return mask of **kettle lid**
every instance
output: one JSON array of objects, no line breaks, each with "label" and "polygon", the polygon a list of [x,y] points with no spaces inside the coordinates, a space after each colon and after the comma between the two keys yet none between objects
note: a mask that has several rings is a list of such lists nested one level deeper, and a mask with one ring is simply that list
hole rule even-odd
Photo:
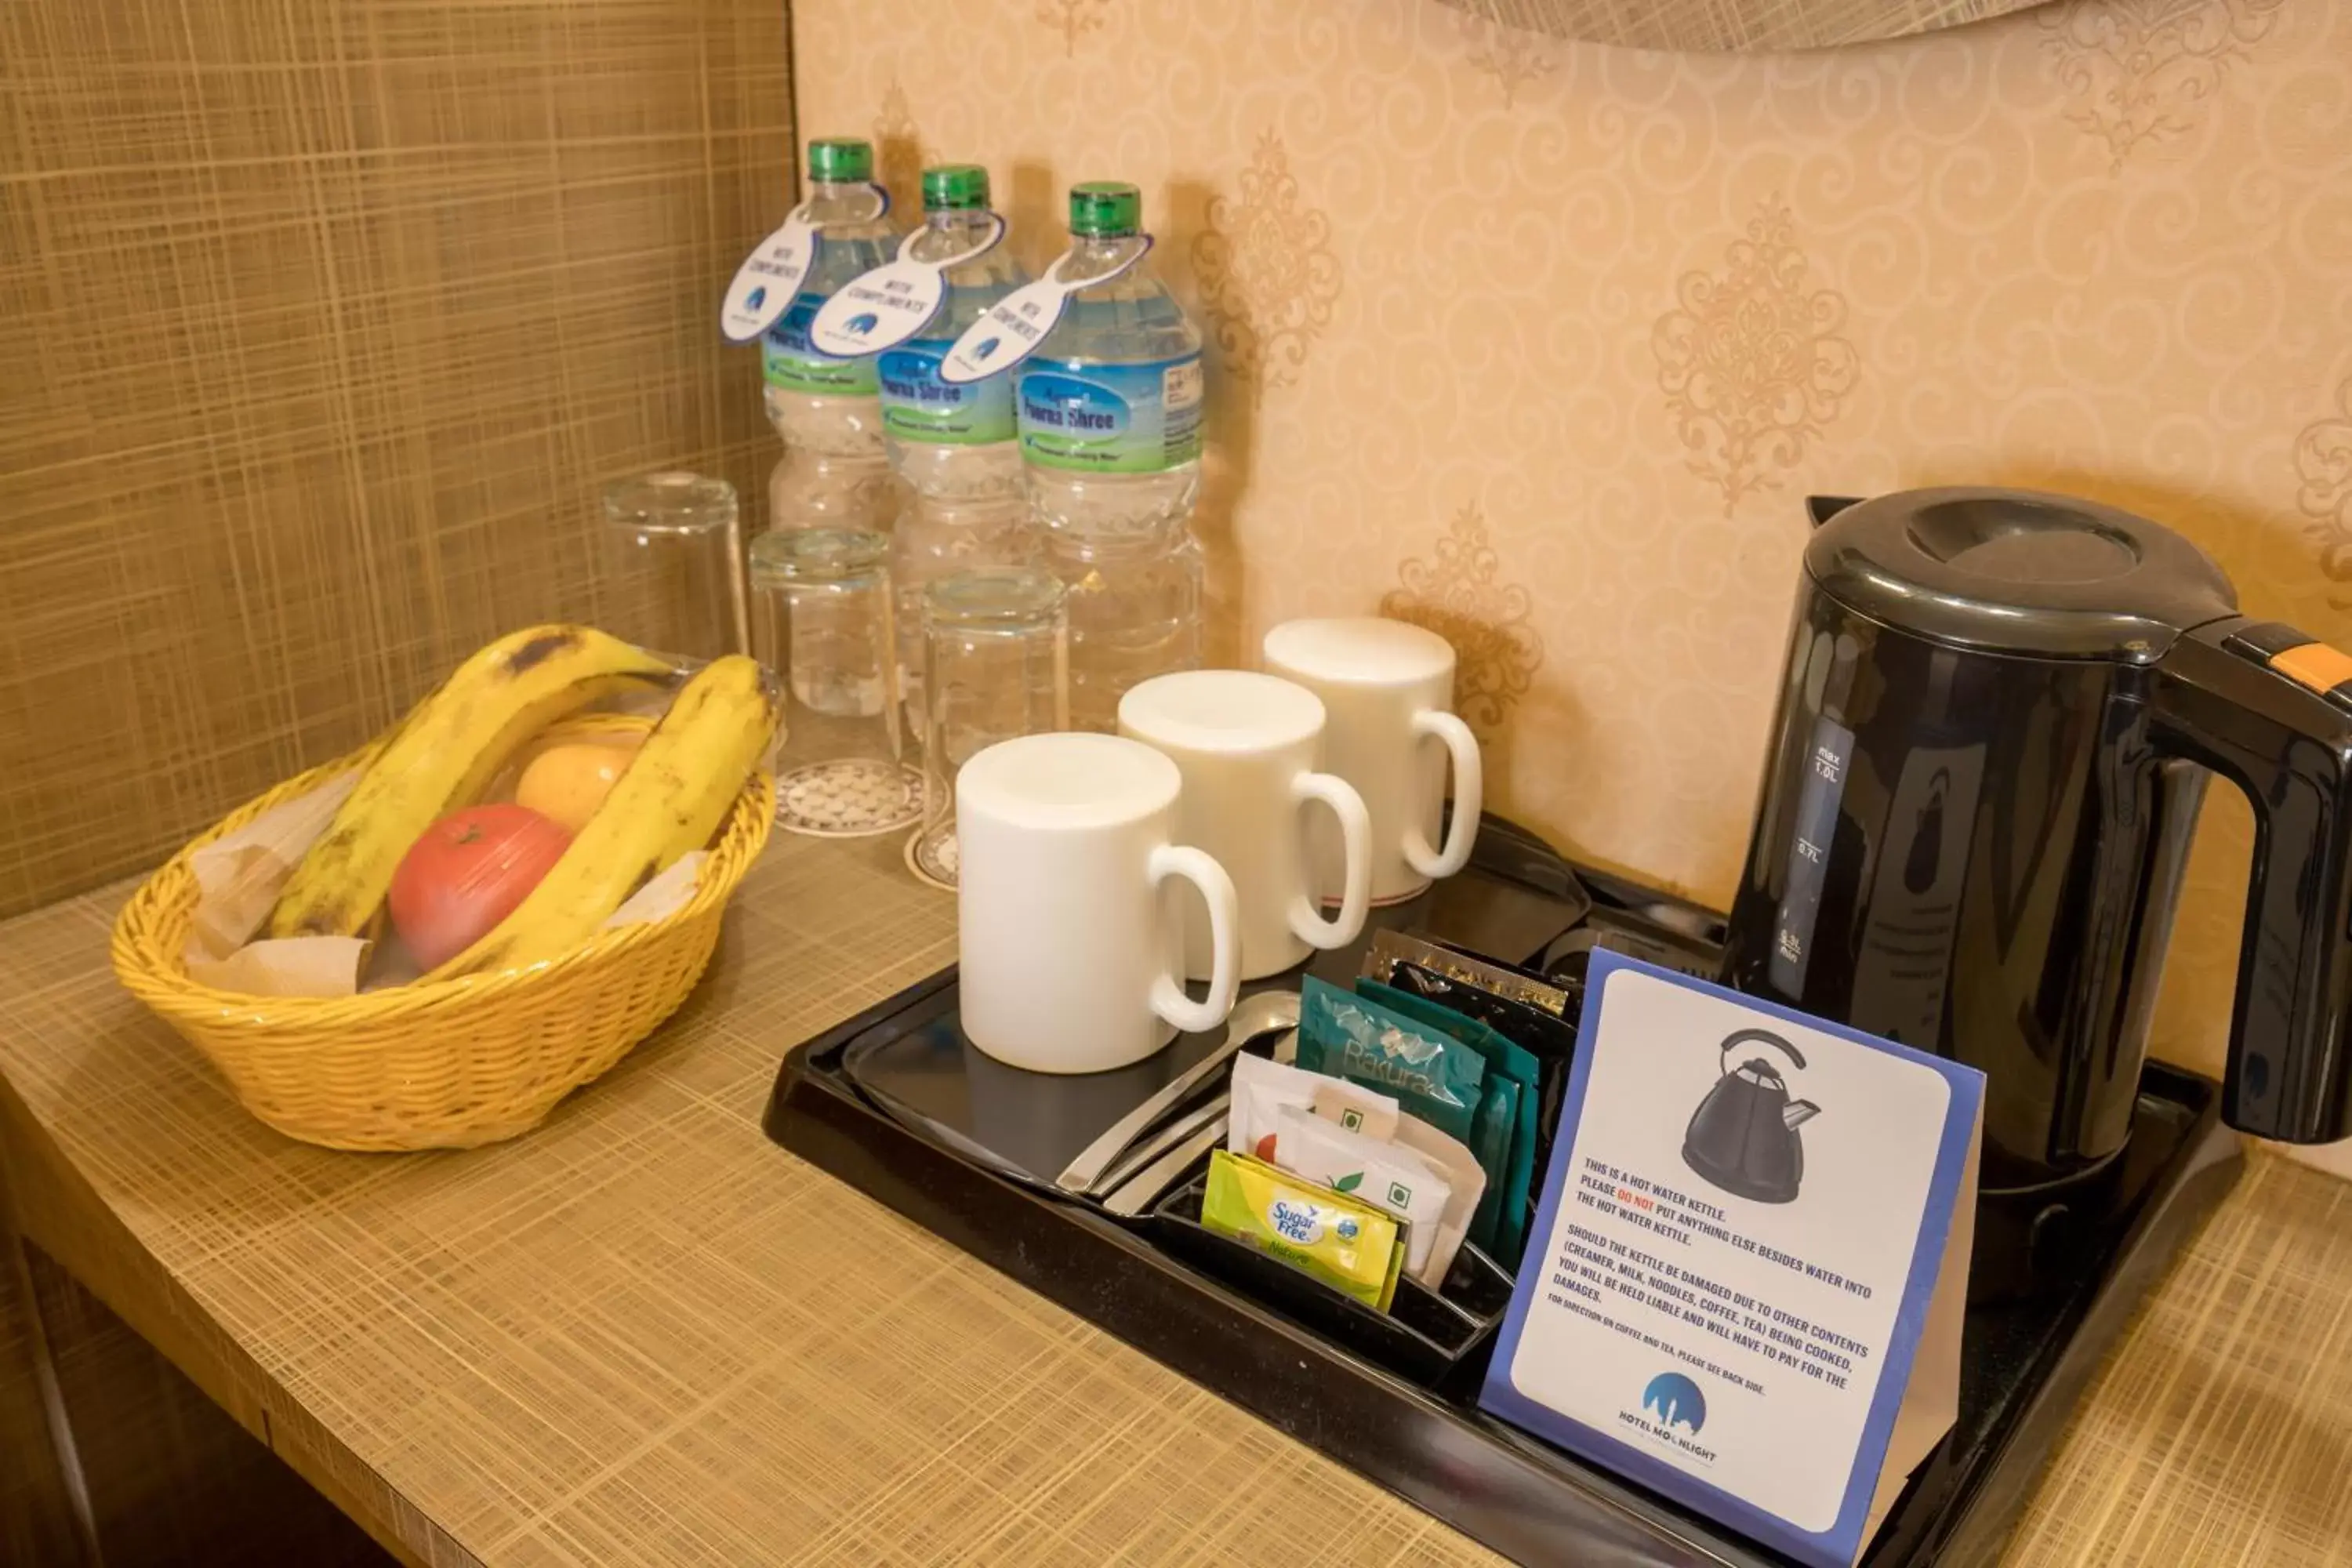
[{"label": "kettle lid", "polygon": [[2194,544],[2171,530],[2114,508],[2053,493],[1954,486],[1888,494],[1840,510],[1817,530],[1805,551],[1806,571],[1827,595],[1876,621],[1938,642],[2031,657],[2097,658],[2151,663],[2186,629],[2237,613],[2234,589],[2219,567]]}]

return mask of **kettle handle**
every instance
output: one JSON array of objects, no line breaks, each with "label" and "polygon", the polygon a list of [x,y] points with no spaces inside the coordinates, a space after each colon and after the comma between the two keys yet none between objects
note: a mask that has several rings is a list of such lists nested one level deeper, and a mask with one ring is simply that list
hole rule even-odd
[{"label": "kettle handle", "polygon": [[2231,1125],[2258,1135],[2296,1142],[2333,1142],[2352,1132],[2352,1049],[2339,1034],[2352,1005],[2352,658],[2290,626],[2231,616],[2183,632],[2155,664],[2149,691],[2152,742],[2158,751],[2220,773],[2248,796],[2256,826],[2222,1099],[2222,1116]]},{"label": "kettle handle", "polygon": [[1820,529],[1840,512],[1860,503],[1861,497],[1811,496],[1806,499],[1805,506],[1811,527]]},{"label": "kettle handle", "polygon": [[1749,1028],[1736,1032],[1725,1039],[1720,1048],[1721,1058],[1720,1072],[1728,1073],[1728,1057],[1733,1048],[1745,1043],[1772,1046],[1786,1053],[1800,1070],[1808,1067],[1803,1057],[1795,1047],[1777,1035],[1762,1029]]}]

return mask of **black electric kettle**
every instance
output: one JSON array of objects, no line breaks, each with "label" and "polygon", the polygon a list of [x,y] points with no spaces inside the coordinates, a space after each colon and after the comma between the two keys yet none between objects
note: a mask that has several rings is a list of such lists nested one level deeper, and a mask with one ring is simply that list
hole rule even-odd
[{"label": "black electric kettle", "polygon": [[1737,1031],[1722,1042],[1719,1077],[1690,1118],[1682,1151],[1685,1164],[1713,1185],[1738,1196],[1770,1205],[1794,1201],[1803,1176],[1803,1147],[1797,1127],[1820,1112],[1817,1104],[1790,1096],[1785,1079],[1768,1058],[1754,1055],[1734,1068],[1730,1053],[1743,1045],[1769,1046],[1782,1051],[1800,1071],[1807,1065],[1795,1046],[1768,1031],[1754,1028]]},{"label": "black electric kettle", "polygon": [[1726,973],[1730,984],[1979,1067],[1988,1075],[1981,1181],[1988,1192],[2032,1190],[2095,1173],[2124,1148],[2189,841],[2207,776],[2217,773],[2246,793],[2258,822],[2222,1104],[2228,1122],[2263,1136],[2309,1143],[2352,1134],[2352,1086],[2344,1038],[2352,1000],[2352,658],[2293,628],[2241,616],[2231,583],[2191,542],[2146,519],[2061,495],[1946,488],[1828,507],[1810,542],[1755,829],[1727,930]]}]

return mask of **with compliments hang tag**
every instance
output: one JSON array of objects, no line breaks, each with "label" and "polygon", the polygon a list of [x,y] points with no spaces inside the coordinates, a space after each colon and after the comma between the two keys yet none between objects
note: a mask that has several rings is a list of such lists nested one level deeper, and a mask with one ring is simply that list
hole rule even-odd
[{"label": "with compliments hang tag", "polygon": [[821,353],[845,359],[879,353],[915,337],[937,313],[946,291],[946,272],[984,256],[1001,242],[1005,231],[1003,218],[991,215],[989,231],[979,243],[940,259],[919,261],[910,255],[914,244],[927,230],[919,228],[901,241],[895,258],[854,279],[835,293],[815,314],[810,331],[811,342]]},{"label": "with compliments hang tag", "polygon": [[[736,343],[756,341],[790,308],[814,262],[820,230],[809,216],[810,203],[797,205],[781,226],[768,236],[739,267],[722,300],[720,328],[726,339]],[[875,218],[887,215],[891,198],[881,185],[867,186],[877,204]]]},{"label": "with compliments hang tag", "polygon": [[1058,321],[1071,295],[1117,278],[1140,262],[1152,246],[1150,236],[1137,236],[1128,242],[1128,251],[1108,268],[1071,282],[1062,277],[1076,252],[1065,252],[1036,279],[1013,291],[987,310],[960,336],[940,363],[940,378],[948,384],[964,384],[1006,371],[1032,354]]}]

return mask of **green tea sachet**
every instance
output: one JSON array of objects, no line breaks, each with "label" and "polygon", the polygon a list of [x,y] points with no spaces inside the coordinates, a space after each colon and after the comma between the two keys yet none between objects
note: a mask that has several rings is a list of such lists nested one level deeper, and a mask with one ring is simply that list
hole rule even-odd
[{"label": "green tea sachet", "polygon": [[1515,1269],[1525,1247],[1537,1148],[1540,1066],[1535,1056],[1482,1021],[1412,993],[1371,979],[1358,979],[1356,994],[1427,1028],[1444,1034],[1480,1054],[1486,1069],[1469,1144],[1488,1172],[1489,1182],[1472,1223],[1470,1239],[1507,1268]]},{"label": "green tea sachet", "polygon": [[[1402,1110],[1469,1145],[1487,1066],[1475,1048],[1310,975],[1304,980],[1297,1061],[1301,1068],[1347,1079],[1396,1098]],[[1489,1171],[1490,1184],[1503,1173]]]},{"label": "green tea sachet", "polygon": [[1203,1227],[1265,1252],[1378,1310],[1389,1311],[1407,1252],[1399,1221],[1384,1211],[1282,1171],[1255,1159],[1221,1149],[1213,1151],[1201,1217]]}]

